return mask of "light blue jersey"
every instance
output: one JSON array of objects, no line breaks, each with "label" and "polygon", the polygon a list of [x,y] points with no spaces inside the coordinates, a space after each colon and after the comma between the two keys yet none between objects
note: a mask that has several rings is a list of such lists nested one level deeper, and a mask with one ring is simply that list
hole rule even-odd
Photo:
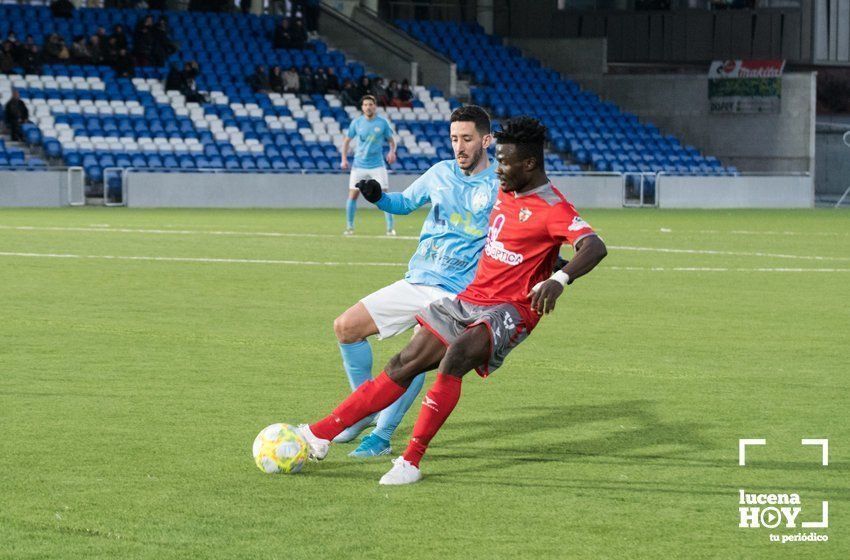
[{"label": "light blue jersey", "polygon": [[383,146],[393,135],[393,131],[389,122],[383,117],[377,115],[371,120],[362,115],[351,122],[347,134],[349,138],[357,140],[353,167],[371,169],[384,166],[383,151]]},{"label": "light blue jersey", "polygon": [[499,187],[495,172],[497,164],[493,163],[487,169],[471,176],[465,176],[455,160],[445,160],[434,165],[402,193],[385,193],[376,205],[383,211],[395,214],[407,214],[430,202],[432,206],[422,228],[417,250],[411,259],[405,279],[412,283],[438,286],[458,294],[472,281],[487,234],[490,212],[496,200]]}]

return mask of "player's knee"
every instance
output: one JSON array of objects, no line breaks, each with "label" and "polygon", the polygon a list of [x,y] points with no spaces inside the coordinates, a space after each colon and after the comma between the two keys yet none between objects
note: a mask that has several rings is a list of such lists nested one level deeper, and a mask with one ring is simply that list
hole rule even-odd
[{"label": "player's knee", "polygon": [[363,339],[360,326],[357,321],[347,314],[343,314],[336,318],[333,324],[334,332],[339,342],[345,344],[353,343]]}]

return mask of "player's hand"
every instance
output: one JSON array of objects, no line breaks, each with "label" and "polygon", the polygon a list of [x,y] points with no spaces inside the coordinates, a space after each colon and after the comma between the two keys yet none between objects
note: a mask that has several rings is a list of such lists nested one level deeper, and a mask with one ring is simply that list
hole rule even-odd
[{"label": "player's hand", "polygon": [[390,165],[394,164],[397,160],[397,158],[396,153],[391,151],[387,155],[386,160],[389,165]]},{"label": "player's hand", "polygon": [[555,307],[556,301],[564,291],[564,287],[556,280],[549,279],[541,282],[534,286],[531,291],[526,295],[531,299],[531,308],[539,314],[549,314]]},{"label": "player's hand", "polygon": [[380,183],[374,179],[360,180],[355,186],[363,195],[366,200],[373,204],[378,202],[383,195]]},{"label": "player's hand", "polygon": [[342,157],[340,167],[341,165],[341,169],[345,170],[349,169],[349,163],[347,159]]}]

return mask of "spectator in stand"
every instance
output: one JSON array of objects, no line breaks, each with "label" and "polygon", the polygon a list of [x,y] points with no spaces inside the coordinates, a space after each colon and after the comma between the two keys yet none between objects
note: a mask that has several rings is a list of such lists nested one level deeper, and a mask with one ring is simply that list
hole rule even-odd
[{"label": "spectator in stand", "polygon": [[397,95],[394,99],[392,105],[401,108],[403,107],[412,108],[412,99],[413,97],[408,81],[404,80],[401,85],[400,89]]},{"label": "spectator in stand", "polygon": [[57,34],[53,33],[48,38],[45,44],[44,51],[44,56],[46,61],[51,63],[62,62],[68,62],[70,59],[70,52],[65,44],[63,39]]},{"label": "spectator in stand", "polygon": [[112,35],[110,36],[116,38],[116,50],[120,52],[120,49],[129,49],[127,37],[123,26],[119,24],[115,24]]},{"label": "spectator in stand", "polygon": [[293,66],[283,73],[283,85],[285,93],[300,93],[300,77],[296,68]]},{"label": "spectator in stand", "polygon": [[109,41],[109,36],[106,31],[103,27],[99,27],[96,32],[97,37],[98,36],[101,49],[105,49]]},{"label": "spectator in stand", "polygon": [[144,19],[139,21],[134,32],[133,51],[137,64],[144,66],[151,64],[153,46],[154,42],[154,21],[152,16],[148,15]]},{"label": "spectator in stand", "polygon": [[338,76],[336,75],[333,67],[328,67],[326,70],[327,83],[327,87],[328,91],[333,92],[339,92],[341,88]]},{"label": "spectator in stand", "polygon": [[10,46],[11,54],[16,64],[20,64],[20,61],[24,51],[23,45],[18,41],[14,32],[9,31],[7,35],[6,41]]},{"label": "spectator in stand", "polygon": [[197,88],[195,79],[199,73],[199,68],[197,62],[193,61],[185,62],[182,78],[183,76],[181,91],[188,102],[201,103],[205,103],[207,99],[206,95],[200,92]]},{"label": "spectator in stand", "polygon": [[91,54],[85,40],[85,36],[79,35],[74,38],[71,48],[71,55],[72,61],[76,64],[92,64]]},{"label": "spectator in stand", "polygon": [[312,70],[310,66],[305,65],[299,75],[301,88],[300,87],[300,92],[306,94],[311,94],[314,92],[315,86],[313,78],[313,74]]},{"label": "spectator in stand", "polygon": [[52,17],[57,18],[68,19],[72,18],[75,7],[70,0],[54,0],[50,5],[50,9]]},{"label": "spectator in stand", "polygon": [[300,50],[305,48],[308,38],[307,33],[303,25],[303,23],[300,19],[296,19],[293,26],[291,35],[292,39],[291,48]]},{"label": "spectator in stand", "polygon": [[341,92],[341,100],[344,106],[358,106],[360,98],[352,81],[348,79],[346,79],[343,84]]},{"label": "spectator in stand", "polygon": [[2,50],[0,50],[0,73],[5,74],[12,74],[13,70],[17,63],[13,54],[13,47],[12,43],[8,41],[3,41]]},{"label": "spectator in stand", "polygon": [[25,103],[21,100],[19,90],[12,88],[12,96],[5,106],[4,110],[5,122],[10,131],[12,141],[23,141],[22,125],[28,121],[29,113]]},{"label": "spectator in stand", "polygon": [[290,28],[289,20],[284,17],[281,21],[279,26],[275,28],[273,39],[274,48],[279,49],[288,49],[292,48],[292,31]]},{"label": "spectator in stand", "polygon": [[177,64],[171,64],[165,82],[165,89],[168,91],[180,91],[183,86],[183,74]]},{"label": "spectator in stand", "polygon": [[116,58],[113,60],[112,65],[117,77],[124,78],[130,78],[134,76],[135,70],[133,60],[126,49],[120,49],[117,54]]},{"label": "spectator in stand", "polygon": [[152,37],[153,39],[151,51],[151,62],[153,66],[159,67],[163,66],[170,55],[177,51],[177,47],[171,38],[166,19],[162,16],[156,23],[152,30]]},{"label": "spectator in stand", "polygon": [[279,66],[273,66],[269,72],[268,80],[270,89],[273,92],[280,94],[284,92],[284,80]]},{"label": "spectator in stand", "polygon": [[90,37],[88,44],[88,50],[90,55],[91,63],[96,65],[103,64],[103,56],[101,40],[99,35],[95,34]]},{"label": "spectator in stand", "polygon": [[370,94],[375,97],[378,105],[385,108],[388,105],[389,101],[387,94],[387,90],[384,85],[384,81],[382,77],[377,77],[372,81]]},{"label": "spectator in stand", "polygon": [[370,95],[371,89],[371,82],[369,78],[365,75],[360,78],[356,87],[356,90],[358,98],[359,99],[366,95]]},{"label": "spectator in stand", "polygon": [[24,44],[20,45],[21,56],[25,57],[27,52],[31,51],[31,47],[36,47],[39,51],[41,50],[39,46],[35,41],[34,37],[31,35],[27,35],[26,39]]},{"label": "spectator in stand", "polygon": [[303,4],[306,27],[307,32],[311,38],[316,38],[318,35],[318,22],[320,11],[321,0],[303,0]]},{"label": "spectator in stand", "polygon": [[393,107],[396,99],[397,99],[400,92],[400,88],[398,82],[395,80],[390,80],[390,81],[386,89],[386,93],[389,105]]},{"label": "spectator in stand", "polygon": [[270,83],[268,77],[265,66],[259,65],[255,68],[255,72],[247,77],[247,82],[255,93],[268,93],[271,89]]},{"label": "spectator in stand", "polygon": [[111,66],[117,58],[121,49],[119,47],[117,38],[114,36],[109,36],[107,44],[105,49],[103,52],[103,63]]},{"label": "spectator in stand", "polygon": [[314,92],[320,94],[325,95],[328,91],[328,82],[326,73],[324,68],[320,67],[316,71],[314,75]]},{"label": "spectator in stand", "polygon": [[26,74],[41,74],[42,71],[43,57],[42,53],[36,44],[31,44],[28,49],[25,49],[22,62],[20,64],[23,68]]}]

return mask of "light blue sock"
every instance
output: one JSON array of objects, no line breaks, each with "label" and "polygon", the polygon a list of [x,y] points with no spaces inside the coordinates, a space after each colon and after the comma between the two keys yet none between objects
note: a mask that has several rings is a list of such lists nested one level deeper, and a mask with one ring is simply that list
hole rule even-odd
[{"label": "light blue sock", "polygon": [[380,412],[375,429],[372,433],[380,437],[385,440],[390,441],[393,434],[401,422],[406,413],[417,398],[424,384],[426,373],[421,373],[413,379],[405,393],[396,401],[391,405]]},{"label": "light blue sock", "polygon": [[393,230],[394,228],[394,218],[393,214],[389,213],[385,213],[386,224],[387,226],[387,231]]},{"label": "light blue sock", "polygon": [[349,229],[353,229],[356,209],[356,199],[348,199],[346,205],[346,212],[347,226]]},{"label": "light blue sock", "polygon": [[348,377],[353,392],[361,384],[371,379],[371,372],[373,363],[373,359],[371,347],[366,339],[361,341],[349,344],[339,343],[344,368]]}]

